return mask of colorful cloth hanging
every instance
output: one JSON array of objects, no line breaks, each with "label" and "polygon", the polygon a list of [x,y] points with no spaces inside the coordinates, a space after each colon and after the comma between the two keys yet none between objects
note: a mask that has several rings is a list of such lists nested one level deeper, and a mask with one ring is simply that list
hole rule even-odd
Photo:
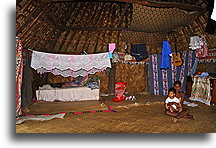
[{"label": "colorful cloth hanging", "polygon": [[192,77],[193,81],[192,89],[191,93],[191,97],[189,99],[194,101],[198,101],[204,103],[208,105],[210,105],[211,99],[211,92],[210,81],[210,77],[205,77],[203,78],[197,75]]},{"label": "colorful cloth hanging", "polygon": [[22,72],[23,66],[22,51],[22,47],[21,40],[17,38],[16,39],[16,116],[18,119],[19,115],[23,114],[22,113],[21,108],[21,94],[22,78]]},{"label": "colorful cloth hanging", "polygon": [[112,54],[114,51],[116,47],[115,43],[110,43],[109,46],[109,57],[112,58]]},{"label": "colorful cloth hanging", "polygon": [[190,38],[189,49],[194,50],[196,50],[196,56],[200,58],[201,57],[206,57],[208,54],[208,49],[207,42],[204,36],[193,36]]},{"label": "colorful cloth hanging", "polygon": [[199,59],[199,63],[216,63],[216,48],[212,48],[214,49],[209,49],[208,52],[207,56],[204,57],[200,57]]},{"label": "colorful cloth hanging", "polygon": [[113,54],[113,57],[112,62],[114,63],[118,62],[131,65],[147,65],[149,61],[149,58],[143,60],[138,62],[136,61],[135,57],[131,56],[131,57],[132,58],[128,58],[126,57],[131,55],[123,53],[122,53],[116,53],[118,54]]},{"label": "colorful cloth hanging", "polygon": [[110,69],[111,67],[111,63],[109,57],[109,52],[96,54],[79,55],[75,55],[55,54],[47,53],[35,51],[33,51],[32,56],[31,67],[35,69],[39,73],[51,72],[55,75],[62,75],[63,77],[67,77],[72,76],[70,77],[86,76],[89,74],[94,74],[98,72],[102,71],[109,67]]},{"label": "colorful cloth hanging", "polygon": [[170,68],[168,69],[160,69],[161,63],[161,55],[157,54],[154,54],[150,55],[149,67],[150,73],[150,93],[156,95],[167,95],[168,89],[172,87],[175,80],[176,81],[178,80],[182,82],[182,87],[181,91],[184,92],[185,92],[186,86],[186,76],[191,74],[192,69],[194,64],[195,58],[195,52],[193,51],[183,51],[182,53],[181,51],[183,63],[182,66],[174,66],[173,63],[173,56],[170,60]]}]

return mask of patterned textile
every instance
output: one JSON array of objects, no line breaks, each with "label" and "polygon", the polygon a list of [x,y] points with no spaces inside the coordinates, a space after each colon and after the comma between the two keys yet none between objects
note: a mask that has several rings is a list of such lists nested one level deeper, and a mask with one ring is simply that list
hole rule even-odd
[{"label": "patterned textile", "polygon": [[201,48],[196,49],[196,56],[199,57],[206,57],[208,53],[208,49],[207,42],[204,36],[202,36],[200,37],[201,43]]},{"label": "patterned textile", "polygon": [[22,71],[23,67],[22,52],[22,47],[21,40],[17,38],[16,39],[16,117],[20,117],[18,116],[22,114],[21,107],[21,94],[22,78]]},{"label": "patterned textile", "polygon": [[97,54],[79,55],[74,55],[54,54],[41,52],[33,51],[32,56],[31,67],[38,71],[38,73],[42,73],[49,72],[53,73],[55,75],[61,75],[65,77],[72,76],[70,77],[86,76],[89,74],[94,74],[97,72],[102,71],[109,67],[110,69],[111,67],[111,63],[109,57],[109,52]]},{"label": "patterned textile", "polygon": [[198,76],[194,76],[193,78],[192,76],[193,81],[194,81],[192,86],[191,97],[189,99],[194,101],[198,101],[204,103],[208,105],[210,105],[211,97],[210,79],[209,77],[203,78],[202,78]]},{"label": "patterned textile", "polygon": [[148,64],[149,60],[149,58],[146,59],[139,62],[136,61],[135,57],[131,56],[133,58],[129,60],[124,60],[127,58],[124,58],[128,55],[124,53],[116,53],[118,54],[112,57],[116,57],[114,58],[113,58],[112,62],[118,62],[126,64],[135,65],[144,65]]},{"label": "patterned textile", "polygon": [[175,81],[179,80],[182,84],[182,88],[181,91],[184,92],[185,92],[186,84],[186,76],[190,75],[192,70],[195,59],[195,52],[193,51],[183,51],[182,54],[183,65],[181,66],[174,66],[173,63],[173,56],[170,60],[170,68],[168,69],[160,69],[161,61],[161,55],[157,54],[154,54],[150,55],[149,67],[150,73],[150,93],[156,95],[167,95],[168,91],[168,89],[172,87],[174,82]]},{"label": "patterned textile", "polygon": [[213,49],[209,49],[208,52],[207,56],[203,57],[200,57],[199,59],[199,63],[209,63],[214,62],[215,64],[216,60],[216,49],[215,48]]}]

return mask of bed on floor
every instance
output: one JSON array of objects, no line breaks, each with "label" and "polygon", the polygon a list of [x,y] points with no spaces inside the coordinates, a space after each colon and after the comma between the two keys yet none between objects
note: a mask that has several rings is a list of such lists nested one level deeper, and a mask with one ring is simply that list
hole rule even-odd
[{"label": "bed on floor", "polygon": [[91,78],[87,80],[85,79],[78,79],[65,83],[59,84],[61,83],[55,84],[48,84],[44,85],[41,87],[39,87],[39,90],[36,90],[36,94],[37,100],[52,101],[76,101],[95,100],[99,100],[100,92],[100,80],[96,80],[93,78]]}]

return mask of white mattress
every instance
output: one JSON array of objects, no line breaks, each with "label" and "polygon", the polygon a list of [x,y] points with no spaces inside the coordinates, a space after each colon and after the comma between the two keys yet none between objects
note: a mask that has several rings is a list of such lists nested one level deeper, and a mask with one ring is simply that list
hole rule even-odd
[{"label": "white mattress", "polygon": [[36,93],[37,100],[52,101],[58,100],[63,101],[76,101],[93,100],[99,100],[99,89],[95,89],[91,90],[90,88],[86,87],[78,87],[74,88],[64,88],[60,89],[46,90],[37,90]]}]

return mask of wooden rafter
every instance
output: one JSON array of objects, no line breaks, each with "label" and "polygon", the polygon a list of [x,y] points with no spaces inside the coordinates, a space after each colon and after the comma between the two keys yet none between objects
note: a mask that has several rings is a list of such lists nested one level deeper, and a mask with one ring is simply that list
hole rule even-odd
[{"label": "wooden rafter", "polygon": [[17,26],[16,28],[16,32],[19,33],[31,23],[32,19],[32,18],[37,17],[37,15],[41,12],[39,8],[37,7],[33,10],[32,10],[28,16],[28,17],[25,18],[25,24],[20,26]]},{"label": "wooden rafter", "polygon": [[43,14],[44,12],[45,18],[45,20],[55,27],[57,29],[60,31],[64,31],[59,25],[58,27],[58,22],[56,22],[56,20],[52,18],[52,16],[48,10],[46,8],[46,4],[41,1],[37,4],[41,7]]},{"label": "wooden rafter", "polygon": [[[65,52],[68,52],[68,50],[71,44],[72,47],[73,43],[73,42],[68,42],[67,44],[66,42],[64,49],[65,47]],[[71,34],[72,30],[71,32],[70,30],[71,35],[69,39],[71,41],[73,40],[76,35],[78,31],[73,31],[73,34],[72,32]]]},{"label": "wooden rafter", "polygon": [[64,35],[63,39],[61,40],[63,40],[60,44],[58,51],[61,52],[62,50],[62,48],[65,43],[65,41],[68,36],[70,32],[71,31],[66,31],[66,33]]}]

